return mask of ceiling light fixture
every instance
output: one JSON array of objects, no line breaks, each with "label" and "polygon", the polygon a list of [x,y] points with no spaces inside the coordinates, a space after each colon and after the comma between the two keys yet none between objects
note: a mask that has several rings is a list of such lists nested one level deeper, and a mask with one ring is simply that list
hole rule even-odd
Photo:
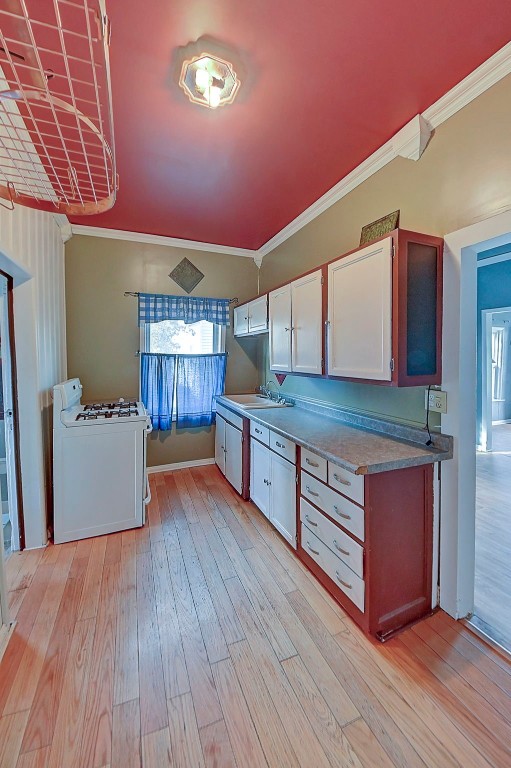
[{"label": "ceiling light fixture", "polygon": [[223,105],[232,103],[239,88],[240,82],[230,63],[218,57],[203,53],[198,56],[184,62],[181,73],[179,84],[190,101],[214,109]]}]

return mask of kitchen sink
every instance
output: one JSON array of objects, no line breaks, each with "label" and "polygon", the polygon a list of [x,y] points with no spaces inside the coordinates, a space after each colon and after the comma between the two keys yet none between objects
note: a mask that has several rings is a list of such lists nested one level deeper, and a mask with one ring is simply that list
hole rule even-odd
[{"label": "kitchen sink", "polygon": [[286,403],[278,403],[262,395],[254,394],[240,394],[238,395],[222,395],[225,399],[230,401],[238,406],[238,407],[249,410],[253,409],[272,408],[280,408],[290,406]]}]

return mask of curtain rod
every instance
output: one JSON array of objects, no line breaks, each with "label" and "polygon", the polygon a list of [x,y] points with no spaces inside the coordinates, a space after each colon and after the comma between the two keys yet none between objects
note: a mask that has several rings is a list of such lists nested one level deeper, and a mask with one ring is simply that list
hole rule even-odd
[{"label": "curtain rod", "polygon": [[[125,291],[123,296],[129,296],[138,297],[140,294],[140,292],[137,292]],[[229,299],[229,303],[239,303],[239,299],[237,297]],[[200,297],[190,297],[193,298],[202,298]],[[185,298],[187,297],[182,297]]]}]

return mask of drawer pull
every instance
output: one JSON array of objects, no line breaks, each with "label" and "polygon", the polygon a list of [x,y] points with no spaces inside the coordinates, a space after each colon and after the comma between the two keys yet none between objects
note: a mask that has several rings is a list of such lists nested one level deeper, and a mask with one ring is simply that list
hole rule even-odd
[{"label": "drawer pull", "polygon": [[344,549],[340,546],[336,540],[333,540],[333,543],[337,550],[343,554],[347,556],[351,555],[350,554],[350,552]]},{"label": "drawer pull", "polygon": [[306,491],[311,495],[315,497],[319,497],[319,493],[312,491],[308,485],[306,487]]},{"label": "drawer pull", "polygon": [[280,448],[285,448],[285,445],[281,444],[280,442],[276,441],[276,446]]},{"label": "drawer pull", "polygon": [[351,486],[351,481],[345,479],[336,473],[334,473],[334,479],[341,483],[342,484],[347,486]]},{"label": "drawer pull", "polygon": [[344,519],[349,520],[351,520],[351,516],[344,513],[339,510],[337,506],[333,505],[335,506],[333,508],[337,515]]},{"label": "drawer pull", "polygon": [[311,466],[316,467],[316,468],[320,466],[319,465],[318,463],[311,460],[307,457],[306,458],[306,463]]},{"label": "drawer pull", "polygon": [[313,553],[319,556],[320,552],[313,549],[309,542],[307,542],[307,548]]},{"label": "drawer pull", "polygon": [[337,579],[342,585],[348,589],[352,589],[352,585],[344,581],[340,576],[338,571],[336,571],[336,575]]},{"label": "drawer pull", "polygon": [[271,485],[271,481],[270,481],[266,479],[263,480],[264,484],[265,484],[269,486]]},{"label": "drawer pull", "polygon": [[262,434],[262,430],[260,430],[256,428],[255,429],[254,431],[258,434]]},{"label": "drawer pull", "polygon": [[305,518],[309,524],[315,527],[317,527],[318,526],[317,522],[314,521],[310,519],[308,515],[305,515]]}]

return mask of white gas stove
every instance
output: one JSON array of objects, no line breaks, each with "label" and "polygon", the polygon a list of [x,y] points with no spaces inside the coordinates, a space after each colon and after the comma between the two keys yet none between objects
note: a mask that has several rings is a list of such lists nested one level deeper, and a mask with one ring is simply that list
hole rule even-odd
[{"label": "white gas stove", "polygon": [[140,401],[122,399],[101,403],[81,404],[82,385],[78,379],[72,379],[54,386],[54,543],[76,540],[141,526],[145,520],[145,506],[150,499],[146,471],[146,436],[152,429],[145,407]]}]

